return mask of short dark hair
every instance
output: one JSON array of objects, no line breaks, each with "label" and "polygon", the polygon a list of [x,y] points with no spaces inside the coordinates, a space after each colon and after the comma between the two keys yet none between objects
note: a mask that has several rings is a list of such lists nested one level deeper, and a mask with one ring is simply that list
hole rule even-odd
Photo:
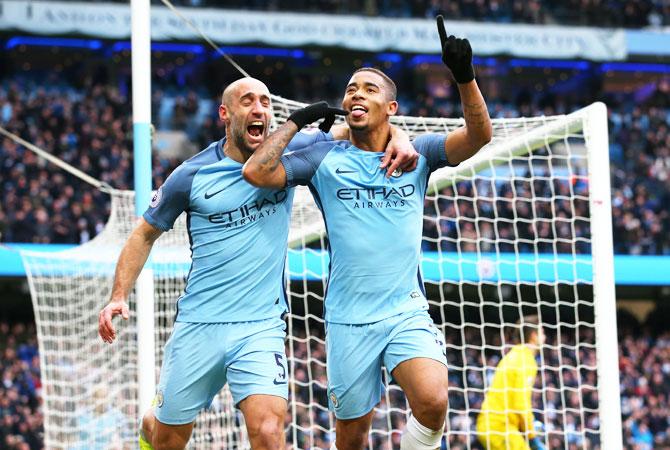
[{"label": "short dark hair", "polygon": [[537,333],[541,326],[537,315],[530,315],[520,318],[517,322],[517,324],[524,343],[527,343],[533,333]]},{"label": "short dark hair", "polygon": [[384,81],[386,85],[388,97],[390,101],[395,101],[397,97],[397,88],[394,82],[390,77],[380,70],[372,67],[365,67],[357,70],[352,74],[354,75],[357,73],[366,71],[369,72],[374,73],[380,76]]}]

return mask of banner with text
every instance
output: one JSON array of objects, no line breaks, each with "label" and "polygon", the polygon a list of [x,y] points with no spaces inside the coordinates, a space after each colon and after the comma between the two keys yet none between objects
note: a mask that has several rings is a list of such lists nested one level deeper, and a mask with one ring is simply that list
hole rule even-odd
[{"label": "banner with text", "polygon": [[[439,40],[434,21],[426,19],[371,18],[360,16],[329,15],[248,11],[197,8],[183,8],[180,10],[216,43],[227,44],[261,42],[266,44],[287,47],[307,45],[344,47],[364,51],[376,51],[389,50],[416,53],[440,53]],[[471,41],[475,54],[480,56],[508,54],[514,56],[534,58],[581,58],[601,61],[624,60],[627,56],[625,31],[620,29],[616,30],[574,27],[481,23],[457,21],[446,21],[447,33],[467,37]],[[130,9],[128,5],[107,3],[52,2],[5,0],[0,5],[0,29],[21,31],[40,34],[64,34],[73,33],[113,39],[130,37]],[[153,6],[151,32],[153,40],[201,40],[179,17],[165,7]]]}]

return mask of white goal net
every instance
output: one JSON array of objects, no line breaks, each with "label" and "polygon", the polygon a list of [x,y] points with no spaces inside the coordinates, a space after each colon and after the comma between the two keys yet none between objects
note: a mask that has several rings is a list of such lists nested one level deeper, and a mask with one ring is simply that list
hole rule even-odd
[{"label": "white goal net", "polygon": [[[609,190],[609,171],[605,107],[597,104],[567,116],[494,120],[494,140],[476,156],[458,167],[441,169],[432,176],[425,206],[422,268],[433,318],[445,335],[450,375],[450,402],[444,444],[448,449],[479,449],[475,420],[496,364],[514,342],[515,322],[526,315],[537,314],[549,337],[539,357],[539,370],[533,397],[534,415],[547,426],[543,438],[548,448],[621,449]],[[37,322],[43,385],[46,449],[135,448],[140,417],[138,402],[138,371],[158,371],[175,312],[175,301],[184,288],[190,253],[184,218],[158,240],[153,251],[155,366],[147,369],[137,357],[137,330],[152,323],[137,323],[134,313],[127,323],[117,323],[118,339],[111,347],[97,337],[98,312],[109,299],[116,258],[135,221],[132,192],[113,191],[110,218],[103,232],[84,245],[59,253],[24,253]],[[324,332],[322,312],[328,261],[322,219],[307,190],[300,190],[295,197],[288,264],[292,312],[288,317],[287,351],[290,364],[290,402],[286,424],[288,449],[328,449],[334,436],[334,418],[327,410]],[[199,415],[190,447],[196,449],[249,448],[243,421],[225,387],[209,409]],[[397,449],[409,408],[401,390],[391,382],[377,409],[369,442],[372,449]],[[393,122],[413,135],[428,132],[446,132],[462,125],[462,120],[398,117]],[[274,97],[275,121],[281,123],[298,103]],[[130,299],[132,312],[137,304],[135,294]]]}]

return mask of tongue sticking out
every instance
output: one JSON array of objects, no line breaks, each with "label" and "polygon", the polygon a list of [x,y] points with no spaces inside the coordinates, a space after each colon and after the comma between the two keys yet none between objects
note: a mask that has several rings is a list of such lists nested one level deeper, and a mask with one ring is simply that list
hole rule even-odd
[{"label": "tongue sticking out", "polygon": [[351,116],[355,118],[359,118],[366,114],[366,111],[358,109],[351,111]]}]

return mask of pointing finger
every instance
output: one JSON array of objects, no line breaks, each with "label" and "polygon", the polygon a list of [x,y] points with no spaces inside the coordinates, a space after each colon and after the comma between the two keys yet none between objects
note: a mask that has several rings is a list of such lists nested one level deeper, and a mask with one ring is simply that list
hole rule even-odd
[{"label": "pointing finger", "polygon": [[447,34],[445,28],[443,15],[438,15],[436,19],[437,21],[437,26],[439,35],[442,42],[445,42],[447,39]]},{"label": "pointing finger", "polygon": [[328,113],[345,116],[349,114],[349,111],[343,109],[331,107],[328,108]]}]

